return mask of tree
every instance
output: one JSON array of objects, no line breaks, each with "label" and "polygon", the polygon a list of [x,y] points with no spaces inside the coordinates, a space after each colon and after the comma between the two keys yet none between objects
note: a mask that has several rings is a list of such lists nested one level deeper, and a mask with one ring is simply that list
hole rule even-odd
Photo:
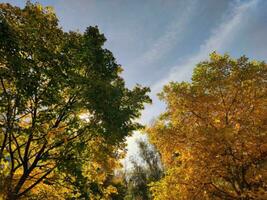
[{"label": "tree", "polygon": [[77,189],[81,186],[85,162],[79,162],[91,153],[98,144],[91,142],[96,140],[103,141],[108,149],[107,154],[116,159],[115,152],[121,148],[126,136],[141,125],[132,120],[139,116],[144,104],[151,101],[146,94],[149,89],[138,85],[132,91],[126,88],[123,79],[118,75],[122,70],[109,50],[102,48],[106,38],[100,33],[97,27],[88,27],[84,33],[70,32],[64,32],[58,25],[58,21],[55,14],[51,8],[28,2],[23,9],[6,4],[0,4],[0,83],[0,159],[1,163],[0,176],[0,190],[3,198],[15,200],[33,193],[34,189],[41,185],[45,186],[54,185],[56,181],[67,173],[68,177],[76,177],[74,185]]},{"label": "tree", "polygon": [[151,141],[156,145],[160,152],[167,170],[166,175],[163,179],[153,185],[152,190],[154,199],[237,199],[241,200],[254,199],[267,199],[267,97],[267,66],[264,62],[250,61],[244,56],[234,60],[227,55],[222,56],[212,52],[209,61],[205,61],[198,64],[195,69],[190,83],[186,82],[179,83],[173,82],[166,86],[160,96],[167,104],[167,110],[148,130]]},{"label": "tree", "polygon": [[136,160],[132,159],[131,161],[133,166],[132,168],[125,176],[127,188],[128,191],[126,196],[125,199],[133,199],[146,200],[151,199],[151,194],[149,190],[149,184],[156,181],[160,180],[161,177],[162,179],[163,173],[163,166],[161,165],[160,156],[158,152],[153,145],[149,144],[148,141],[146,141],[138,140],[137,142],[139,149],[139,155],[141,159],[139,162]]}]

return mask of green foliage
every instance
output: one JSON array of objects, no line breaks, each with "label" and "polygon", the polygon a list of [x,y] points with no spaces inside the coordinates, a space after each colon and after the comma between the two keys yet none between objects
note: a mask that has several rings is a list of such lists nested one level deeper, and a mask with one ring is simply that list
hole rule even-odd
[{"label": "green foliage", "polygon": [[[23,9],[6,4],[0,4],[0,76],[1,82],[0,93],[1,97],[0,108],[0,155],[1,163],[8,163],[8,173],[6,167],[1,170],[1,192],[6,199],[14,199],[43,194],[47,195],[51,194],[53,198],[64,198],[62,195],[74,194],[72,198],[76,197],[80,199],[85,198],[95,189],[88,190],[83,188],[89,184],[93,188],[99,183],[90,183],[90,176],[85,174],[87,162],[95,162],[93,152],[102,152],[93,146],[100,144],[93,141],[103,141],[102,147],[107,149],[102,158],[118,159],[118,150],[123,148],[123,143],[128,135],[134,130],[142,126],[132,120],[140,116],[140,111],[144,108],[143,104],[151,101],[146,94],[149,90],[138,85],[132,91],[126,88],[123,80],[119,75],[121,68],[117,63],[111,52],[103,48],[106,38],[99,31],[97,27],[88,27],[84,33],[70,32],[64,32],[58,25],[58,20],[52,9],[48,7],[44,8],[39,4],[33,4],[28,2]],[[96,162],[100,165],[105,165],[110,170],[116,165],[103,162]],[[59,186],[65,187],[66,190],[56,191]],[[63,192],[56,197],[57,192]],[[102,181],[109,176],[105,175]]]},{"label": "green foliage", "polygon": [[[157,181],[161,179],[163,175],[163,166],[161,165],[160,156],[159,154],[153,145],[150,145],[147,141],[143,141],[141,140],[136,143],[138,143],[139,151],[139,155],[141,159],[141,161],[133,160],[131,161],[133,166],[131,170],[127,173],[125,179],[126,179],[127,191],[128,189],[127,194],[124,198],[130,200],[136,199],[145,200],[151,199],[151,194],[149,190],[149,184],[153,182]],[[143,164],[138,164],[141,162]]]}]

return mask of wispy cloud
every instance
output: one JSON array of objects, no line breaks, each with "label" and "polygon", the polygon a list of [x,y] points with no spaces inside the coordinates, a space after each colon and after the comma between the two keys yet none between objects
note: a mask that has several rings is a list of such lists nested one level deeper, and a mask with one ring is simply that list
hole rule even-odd
[{"label": "wispy cloud", "polygon": [[209,54],[213,51],[219,51],[225,48],[226,45],[230,43],[239,27],[242,25],[242,18],[248,13],[249,9],[253,8],[260,0],[253,0],[249,1],[237,1],[232,8],[221,24],[216,27],[212,32],[211,36],[201,45],[197,54],[191,56],[187,59],[178,65],[171,68],[167,76],[157,82],[151,87],[152,93],[153,105],[147,107],[142,116],[141,122],[148,123],[151,119],[159,114],[165,107],[163,103],[158,100],[156,94],[161,91],[164,85],[171,81],[180,81],[189,80],[191,76],[194,66],[199,62],[208,58]]},{"label": "wispy cloud", "polygon": [[196,63],[200,61],[208,58],[209,54],[213,51],[219,51],[225,47],[225,45],[229,43],[233,38],[235,32],[242,23],[242,19],[245,14],[247,14],[247,11],[258,3],[259,0],[253,0],[243,3],[240,0],[226,19],[217,27],[213,30],[211,36],[201,45],[198,53],[190,58],[179,65],[172,68],[167,76],[153,85],[152,88],[153,91],[156,92],[160,91],[164,85],[171,81],[180,81],[187,80],[191,77],[192,70]]},{"label": "wispy cloud", "polygon": [[182,41],[184,35],[184,31],[189,22],[192,17],[196,7],[196,0],[192,0],[194,1],[189,1],[184,5],[180,6],[184,8],[180,11],[182,15],[179,15],[179,18],[175,18],[168,26],[166,30],[157,40],[153,42],[153,45],[149,48],[148,49],[137,61],[131,64],[133,66],[147,66],[157,62],[159,60],[165,55],[173,49],[179,42],[180,41]]}]

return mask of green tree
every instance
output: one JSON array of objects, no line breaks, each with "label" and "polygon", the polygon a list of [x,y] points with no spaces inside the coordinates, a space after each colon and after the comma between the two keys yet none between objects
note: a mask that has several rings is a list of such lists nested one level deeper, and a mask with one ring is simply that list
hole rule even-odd
[{"label": "green tree", "polygon": [[[116,150],[121,148],[126,136],[141,125],[132,120],[140,116],[140,110],[144,109],[143,104],[151,101],[146,94],[149,90],[138,85],[132,91],[126,88],[123,79],[118,75],[122,70],[109,50],[102,48],[106,38],[100,33],[97,27],[88,27],[84,33],[70,32],[64,32],[58,25],[58,20],[52,9],[48,7],[44,8],[39,4],[33,4],[28,2],[23,9],[5,3],[0,4],[0,124],[0,143],[1,179],[0,185],[2,198],[14,200],[33,193],[34,189],[41,185],[45,187],[55,184],[58,179],[66,174],[70,175],[63,180],[74,178],[75,182],[71,181],[76,188],[80,188],[84,180],[84,166],[87,162],[82,160],[95,150],[92,141],[103,139],[110,156],[116,158]],[[83,191],[85,199],[88,193]]]},{"label": "green tree", "polygon": [[127,173],[125,178],[128,191],[126,196],[125,199],[132,199],[147,200],[151,199],[151,194],[149,190],[149,184],[153,182],[157,181],[161,179],[163,175],[163,166],[161,165],[160,156],[154,146],[150,144],[146,141],[138,140],[137,142],[139,149],[139,153],[140,161],[132,159],[131,161],[133,166],[129,172]]}]

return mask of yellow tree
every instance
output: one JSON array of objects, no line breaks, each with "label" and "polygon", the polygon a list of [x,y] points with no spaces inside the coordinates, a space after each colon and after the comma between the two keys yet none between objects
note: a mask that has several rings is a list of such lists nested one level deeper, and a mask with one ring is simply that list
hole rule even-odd
[{"label": "yellow tree", "polygon": [[267,66],[264,62],[250,61],[244,56],[234,60],[227,55],[220,55],[212,53],[209,61],[202,62],[197,65],[194,71],[191,82],[171,83],[165,87],[160,96],[167,104],[167,110],[148,130],[150,139],[157,147],[161,153],[167,172],[163,179],[153,184],[151,189],[153,193],[154,199],[259,199],[267,199],[267,73]]}]

